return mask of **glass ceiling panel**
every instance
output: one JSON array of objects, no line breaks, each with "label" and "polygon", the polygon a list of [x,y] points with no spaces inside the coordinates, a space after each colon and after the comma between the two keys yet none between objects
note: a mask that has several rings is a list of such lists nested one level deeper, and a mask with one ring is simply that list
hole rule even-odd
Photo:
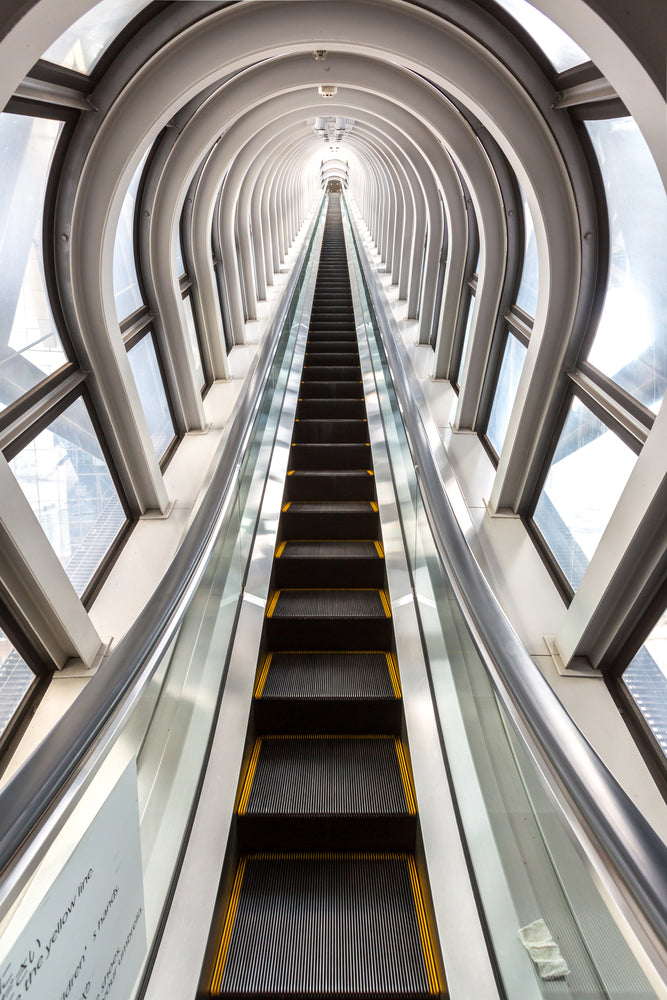
[{"label": "glass ceiling panel", "polygon": [[102,0],[73,24],[47,49],[42,58],[61,66],[86,74],[90,73],[113,40],[138,12],[146,6],[150,0]]},{"label": "glass ceiling panel", "polygon": [[525,0],[495,0],[521,24],[543,51],[557,72],[562,72],[582,63],[589,61],[589,57],[568,35],[546,16]]}]

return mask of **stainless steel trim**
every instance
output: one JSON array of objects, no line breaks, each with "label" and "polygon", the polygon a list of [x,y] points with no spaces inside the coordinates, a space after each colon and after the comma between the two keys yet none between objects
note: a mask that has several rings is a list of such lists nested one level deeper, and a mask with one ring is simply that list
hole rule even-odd
[{"label": "stainless steel trim", "polygon": [[447,497],[440,469],[449,464],[435,428],[430,436],[426,426],[431,418],[418,382],[407,380],[408,359],[394,320],[388,312],[366,254],[360,251],[359,257],[376,312],[410,444],[424,502],[440,557],[449,575],[483,661],[501,701],[513,720],[518,720],[521,737],[529,736],[528,749],[550,781],[553,796],[573,816],[585,837],[575,831],[584,851],[643,949],[658,976],[667,980],[667,848],[592,748],[531,659],[499,605],[464,538]]}]

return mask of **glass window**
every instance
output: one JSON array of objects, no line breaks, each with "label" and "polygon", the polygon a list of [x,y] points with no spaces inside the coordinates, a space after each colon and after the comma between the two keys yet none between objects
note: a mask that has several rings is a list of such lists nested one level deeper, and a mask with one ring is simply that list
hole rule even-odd
[{"label": "glass window", "polygon": [[534,519],[571,585],[576,590],[597,546],[636,461],[635,454],[575,397],[563,428],[544,487],[535,510]]},{"label": "glass window", "polygon": [[2,736],[35,680],[35,676],[28,666],[20,656],[0,628],[0,737]]},{"label": "glass window", "polygon": [[595,148],[604,181],[610,231],[610,258],[608,283],[601,317],[589,361],[656,413],[659,408],[667,383],[667,275],[667,197],[654,161],[634,119],[627,117],[622,119],[588,122],[586,126]]},{"label": "glass window", "polygon": [[181,233],[179,225],[177,232],[176,251],[176,262],[177,276],[179,279],[186,271],[183,255]]},{"label": "glass window", "polygon": [[63,365],[67,359],[53,320],[45,283],[43,257],[43,217],[45,194],[52,157],[63,123],[33,117],[4,113],[0,117],[0,304],[0,409],[6,407]]},{"label": "glass window", "polygon": [[135,205],[139,184],[148,153],[147,151],[135,171],[125,196],[117,228],[114,246],[113,269],[114,296],[118,320],[122,321],[143,305],[143,301],[137,274],[135,257],[134,230]]},{"label": "glass window", "polygon": [[496,0],[502,7],[515,17],[545,53],[558,73],[590,60],[588,56],[567,34],[545,15],[526,0]]},{"label": "glass window", "polygon": [[44,59],[84,74],[89,74],[112,41],[137,13],[146,6],[149,0],[102,0],[74,23],[42,54]]},{"label": "glass window", "polygon": [[507,431],[521,373],[525,360],[527,349],[513,334],[509,333],[506,342],[500,371],[486,433],[496,453],[500,455]]},{"label": "glass window", "polygon": [[663,753],[667,756],[667,609],[644,644],[623,673],[623,680],[627,689],[644,717]]},{"label": "glass window", "polygon": [[78,398],[10,462],[10,466],[50,542],[64,566],[79,596],[84,592],[126,520],[126,516],[83,399]]},{"label": "glass window", "polygon": [[128,351],[128,356],[148,425],[152,441],[159,460],[163,456],[175,436],[175,432],[164,385],[152,336],[148,333]]},{"label": "glass window", "polygon": [[522,189],[520,187],[523,210],[524,230],[524,248],[522,272],[520,285],[517,295],[516,304],[532,317],[535,316],[538,297],[539,275],[539,266],[536,239],[532,217],[528,203]]},{"label": "glass window", "polygon": [[199,387],[203,388],[206,382],[201,357],[201,353],[197,335],[191,296],[187,295],[183,300],[183,304],[185,312],[186,320],[187,333],[193,357],[195,371]]},{"label": "glass window", "polygon": [[473,314],[475,298],[474,294],[470,294],[468,308],[468,312],[459,368],[458,375],[458,382],[461,383],[463,374],[464,366],[469,344]]}]

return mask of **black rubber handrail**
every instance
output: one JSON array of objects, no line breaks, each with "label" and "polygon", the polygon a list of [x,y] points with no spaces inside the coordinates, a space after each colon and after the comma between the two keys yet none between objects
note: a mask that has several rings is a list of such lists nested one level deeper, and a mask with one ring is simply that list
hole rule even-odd
[{"label": "black rubber handrail", "polygon": [[284,290],[276,315],[259,348],[256,360],[229,421],[229,431],[219,453],[219,459],[204,496],[183,541],[157,589],[117,647],[67,711],[0,792],[0,877],[40,824],[54,802],[62,793],[149,661],[159,638],[181,612],[184,597],[206,551],[237,469],[241,463],[283,327],[321,215],[323,200],[310,225],[301,250]]},{"label": "black rubber handrail", "polygon": [[[428,407],[419,386],[409,385],[406,366],[407,356],[399,337],[385,334],[393,327],[365,254],[359,250],[355,228],[351,227],[367,293],[372,303],[412,455],[421,492],[440,559],[473,626],[473,638],[492,683],[504,703],[511,702],[557,780],[562,791],[614,877],[636,905],[663,950],[667,948],[667,847],[596,753],[539,670],[506,617],[466,541],[448,499],[422,416]],[[495,667],[498,679],[488,665]]]}]

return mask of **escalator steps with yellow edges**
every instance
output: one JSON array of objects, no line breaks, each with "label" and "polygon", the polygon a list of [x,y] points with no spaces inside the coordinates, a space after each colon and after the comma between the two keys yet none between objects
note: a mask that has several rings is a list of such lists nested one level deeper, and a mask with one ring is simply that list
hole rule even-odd
[{"label": "escalator steps with yellow edges", "polygon": [[251,1000],[272,997],[327,998],[356,997],[370,1000],[431,997],[438,992],[438,983],[413,858],[402,854],[348,855],[269,855],[246,856],[241,861],[213,978],[210,996]]}]

